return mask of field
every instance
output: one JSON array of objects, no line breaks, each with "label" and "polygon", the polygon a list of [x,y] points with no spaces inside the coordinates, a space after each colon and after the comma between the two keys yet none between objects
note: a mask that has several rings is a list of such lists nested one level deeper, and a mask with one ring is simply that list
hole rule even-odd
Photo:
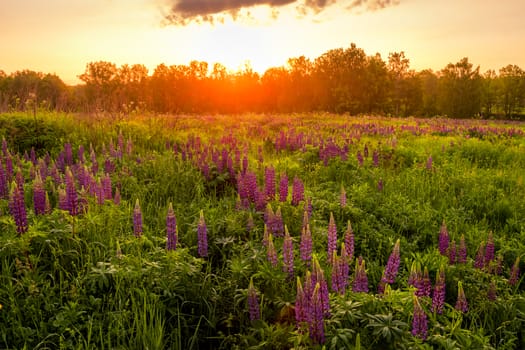
[{"label": "field", "polygon": [[287,115],[189,116],[129,114],[116,117],[38,112],[36,116],[20,113],[0,115],[0,135],[3,139],[0,172],[0,348],[19,349],[398,349],[525,349],[525,286],[520,273],[525,267],[525,123],[443,119],[404,119],[324,114]]}]

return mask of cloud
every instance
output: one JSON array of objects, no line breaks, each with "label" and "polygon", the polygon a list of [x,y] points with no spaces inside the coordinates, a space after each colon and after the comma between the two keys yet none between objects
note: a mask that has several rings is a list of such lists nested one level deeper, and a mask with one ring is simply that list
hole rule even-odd
[{"label": "cloud", "polygon": [[349,11],[356,8],[373,11],[397,4],[399,0],[168,0],[170,8],[169,13],[165,15],[165,20],[166,24],[180,25],[186,25],[192,22],[207,22],[211,23],[220,22],[224,22],[225,15],[229,15],[235,20],[241,17],[241,10],[246,10],[258,6],[268,6],[271,10],[272,18],[277,18],[280,8],[290,5],[295,5],[298,13],[303,16],[309,13],[318,14],[328,7],[335,4],[340,4]]}]

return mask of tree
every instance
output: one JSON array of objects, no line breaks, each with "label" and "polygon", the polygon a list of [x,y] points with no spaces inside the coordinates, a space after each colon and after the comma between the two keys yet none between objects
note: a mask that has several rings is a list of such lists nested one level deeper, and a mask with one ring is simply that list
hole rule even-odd
[{"label": "tree", "polygon": [[479,115],[481,108],[481,78],[479,72],[479,65],[475,70],[466,57],[455,64],[449,63],[444,69],[440,71],[439,86],[438,104],[442,112],[449,117],[458,118],[469,118]]},{"label": "tree", "polygon": [[86,96],[90,102],[91,105],[97,110],[113,111],[119,108],[118,102],[118,98],[115,94],[118,81],[118,69],[114,63],[102,61],[88,63],[84,73],[79,75],[79,79],[85,82],[85,86]]},{"label": "tree", "polygon": [[507,65],[507,66],[499,70],[499,82],[500,86],[499,103],[503,110],[505,118],[510,118],[518,113],[519,109],[524,106],[525,92],[525,72],[519,67],[515,65]]},{"label": "tree", "polygon": [[392,85],[392,89],[390,95],[392,100],[394,112],[394,116],[399,116],[401,112],[400,109],[402,104],[406,104],[406,79],[408,74],[410,63],[409,59],[405,57],[404,51],[399,52],[389,53],[388,62],[388,69],[389,77],[391,81]]}]

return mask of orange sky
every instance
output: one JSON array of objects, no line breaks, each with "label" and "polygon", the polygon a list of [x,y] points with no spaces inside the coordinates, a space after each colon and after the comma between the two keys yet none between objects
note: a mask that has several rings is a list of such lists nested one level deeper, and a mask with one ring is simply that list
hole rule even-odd
[{"label": "orange sky", "polygon": [[[195,21],[195,12],[178,12],[174,14],[186,20],[186,25],[168,24],[165,18],[178,3],[203,4],[204,16],[212,11],[206,3],[218,0],[0,0],[0,69],[8,73],[23,69],[27,69],[58,74],[67,84],[79,83],[77,76],[83,72],[88,62],[103,60],[121,64],[143,63],[152,71],[159,64],[188,64],[192,59],[224,63],[228,68],[237,69],[249,60],[255,70],[262,72],[269,67],[285,65],[287,58],[304,55],[313,59],[331,48],[348,47],[352,41],[369,55],[379,52],[386,61],[389,52],[403,51],[411,61],[411,67],[417,70],[428,68],[439,70],[450,62],[456,62],[466,56],[484,72],[488,69],[498,69],[508,64],[515,64],[525,69],[525,0],[442,0],[438,1],[424,0],[231,0],[226,3],[270,3],[276,6],[272,9],[265,5],[240,9],[239,16],[234,20],[229,14],[214,14],[214,23]],[[306,2],[320,4],[327,2],[326,8],[309,9],[305,12],[296,9]],[[371,8],[378,3],[385,4],[384,8]],[[349,9],[350,4],[362,4]]]}]

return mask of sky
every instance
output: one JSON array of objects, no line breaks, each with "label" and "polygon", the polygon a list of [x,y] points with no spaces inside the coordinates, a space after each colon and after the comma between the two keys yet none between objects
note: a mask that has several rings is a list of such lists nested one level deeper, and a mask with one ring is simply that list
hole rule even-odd
[{"label": "sky", "polygon": [[68,84],[79,84],[78,75],[82,74],[89,62],[108,61],[117,64],[144,64],[152,74],[157,65],[187,64],[192,60],[206,61],[211,65],[217,61],[232,70],[238,70],[248,62],[253,69],[261,73],[270,67],[285,66],[288,58],[302,56],[314,59],[330,49],[345,48],[354,43],[368,55],[379,53],[386,62],[389,53],[403,51],[410,60],[410,67],[418,71],[429,68],[437,71],[466,57],[483,72],[489,69],[497,70],[511,63],[525,69],[525,0],[232,0],[0,0],[0,69],[8,74],[25,69],[56,74]]}]

